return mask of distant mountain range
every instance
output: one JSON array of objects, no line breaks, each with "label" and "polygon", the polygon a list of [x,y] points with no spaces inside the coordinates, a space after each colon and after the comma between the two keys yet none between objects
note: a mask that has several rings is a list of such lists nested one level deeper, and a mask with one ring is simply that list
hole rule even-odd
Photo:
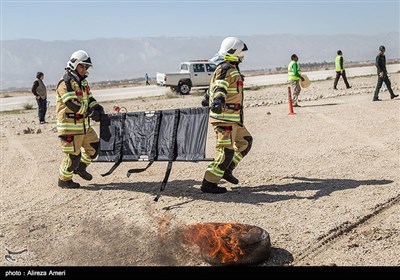
[{"label": "distant mountain range", "polygon": [[[0,85],[3,90],[18,88],[28,88],[32,85],[37,71],[45,72],[45,85],[55,85],[63,73],[65,66],[71,55],[75,50],[82,49],[87,51],[91,57],[94,67],[90,69],[89,81],[93,82],[143,78],[146,72],[153,79],[157,72],[172,72],[179,71],[179,62],[195,59],[209,59],[217,52],[223,37],[147,37],[130,39],[116,38],[104,38],[88,40],[54,41],[46,41],[27,39],[1,41],[1,81]],[[395,59],[400,58],[399,33],[388,33],[374,36],[346,35],[297,35],[289,34],[244,36],[239,38],[244,40],[249,49],[244,61],[241,66],[241,70],[266,70],[278,67],[285,67],[289,63],[291,54],[296,53],[299,57],[299,63],[334,61],[338,49],[342,50],[345,61],[370,61],[375,59],[379,45],[386,45],[386,59]]]}]

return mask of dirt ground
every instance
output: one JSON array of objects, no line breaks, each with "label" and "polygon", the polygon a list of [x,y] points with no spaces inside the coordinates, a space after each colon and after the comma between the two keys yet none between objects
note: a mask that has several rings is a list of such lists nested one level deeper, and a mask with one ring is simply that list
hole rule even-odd
[{"label": "dirt ground", "polygon": [[[88,169],[95,178],[88,183],[77,176],[73,178],[83,186],[74,190],[61,189],[57,186],[58,170],[62,155],[57,138],[54,107],[50,107],[47,116],[48,124],[39,125],[36,109],[20,114],[1,114],[1,156],[0,245],[2,266],[210,266],[201,257],[196,249],[182,245],[177,233],[186,225],[208,222],[232,222],[253,225],[263,228],[269,233],[272,247],[270,258],[258,266],[400,266],[400,203],[399,168],[400,98],[391,100],[387,90],[380,93],[381,102],[371,102],[377,76],[349,78],[352,89],[346,90],[341,79],[338,90],[332,90],[333,80],[316,81],[301,93],[301,108],[295,108],[296,115],[288,115],[287,85],[270,86],[245,90],[245,125],[254,137],[253,148],[234,172],[241,184],[235,185],[220,181],[229,191],[225,194],[203,194],[199,189],[208,162],[174,162],[166,189],[157,203],[153,200],[157,194],[166,168],[166,162],[155,162],[147,171],[127,177],[127,169],[144,167],[146,163],[124,162],[108,177],[99,175],[109,170],[113,163],[93,163]],[[111,102],[103,104],[107,112],[111,112],[114,105],[124,106],[130,111],[195,107],[200,106],[202,97],[194,94],[174,97]],[[395,92],[400,93],[400,73],[390,76]],[[207,151],[212,158],[214,135],[210,129],[208,134]],[[99,124],[93,125],[98,132]]]}]

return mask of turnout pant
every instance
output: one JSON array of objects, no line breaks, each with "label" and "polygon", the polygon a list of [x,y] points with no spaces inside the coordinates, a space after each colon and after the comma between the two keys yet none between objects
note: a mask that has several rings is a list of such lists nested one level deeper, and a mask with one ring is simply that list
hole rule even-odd
[{"label": "turnout pant", "polygon": [[253,139],[249,132],[243,125],[235,123],[219,123],[217,124],[213,124],[214,130],[216,137],[216,143],[214,157],[214,161],[208,165],[207,169],[204,176],[204,179],[211,183],[218,183],[224,174],[225,170],[232,171],[247,154],[250,150],[252,145]]},{"label": "turnout pant", "polygon": [[86,134],[76,135],[65,135],[59,136],[62,151],[64,156],[59,169],[59,179],[63,181],[67,181],[72,179],[74,172],[81,163],[87,166],[91,163],[93,159],[97,157],[99,146],[99,139],[96,133],[90,126]]}]

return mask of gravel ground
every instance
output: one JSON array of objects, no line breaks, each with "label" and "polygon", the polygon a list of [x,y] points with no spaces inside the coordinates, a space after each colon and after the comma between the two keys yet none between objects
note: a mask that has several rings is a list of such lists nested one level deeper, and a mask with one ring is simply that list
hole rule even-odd
[{"label": "gravel ground", "polygon": [[[48,108],[48,124],[39,126],[35,110],[19,114],[1,114],[1,196],[0,247],[4,255],[1,266],[210,266],[201,257],[195,247],[182,246],[179,234],[183,227],[194,223],[213,222],[232,222],[253,225],[263,228],[269,233],[272,247],[270,258],[259,266],[400,266],[399,110],[400,98],[390,100],[387,90],[380,93],[381,102],[371,102],[377,76],[349,78],[352,89],[345,90],[343,81],[339,81],[339,90],[332,90],[333,80],[315,81],[301,93],[301,108],[295,108],[296,115],[288,115],[287,84],[246,89],[245,125],[254,137],[253,149],[234,172],[241,184],[234,185],[221,181],[229,192],[217,195],[201,193],[200,186],[207,162],[190,163],[175,162],[167,186],[158,202],[153,201],[164,175],[166,162],[156,162],[146,171],[127,178],[126,171],[131,168],[145,167],[145,163],[122,163],[114,173],[106,177],[100,176],[111,167],[113,163],[93,163],[88,169],[95,177],[90,183],[74,177],[83,186],[78,190],[65,190],[57,187],[58,167],[62,157],[55,130],[54,107]],[[111,112],[114,105],[124,106],[130,111],[194,107],[199,106],[202,97],[194,93],[189,96],[173,96],[169,94],[162,98],[122,101],[103,104],[107,112]],[[396,72],[391,78],[395,92],[400,93],[400,75]],[[212,156],[214,136],[210,129],[208,136],[207,153]]]}]

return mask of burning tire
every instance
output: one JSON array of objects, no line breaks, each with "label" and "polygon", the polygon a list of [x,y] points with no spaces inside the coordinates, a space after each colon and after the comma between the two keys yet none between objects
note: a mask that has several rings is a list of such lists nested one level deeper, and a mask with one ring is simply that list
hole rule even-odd
[{"label": "burning tire", "polygon": [[245,224],[233,223],[200,223],[191,225],[187,228],[184,235],[187,242],[197,245],[199,247],[202,258],[209,263],[213,265],[235,265],[256,264],[264,261],[270,256],[271,246],[269,234],[263,229],[259,227]]}]

